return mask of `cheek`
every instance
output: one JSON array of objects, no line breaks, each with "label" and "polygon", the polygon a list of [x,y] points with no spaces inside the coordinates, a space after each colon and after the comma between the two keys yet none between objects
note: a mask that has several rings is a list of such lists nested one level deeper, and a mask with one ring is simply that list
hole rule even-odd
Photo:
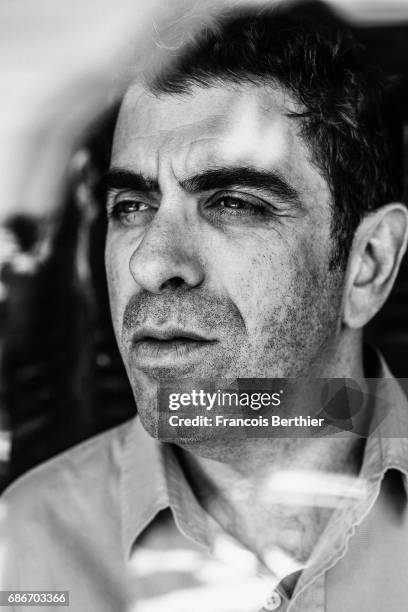
[{"label": "cheek", "polygon": [[121,330],[123,312],[130,298],[134,292],[135,287],[129,269],[129,253],[125,246],[121,245],[118,240],[113,239],[108,233],[105,250],[105,265],[110,305],[111,313],[115,332],[118,336]]},{"label": "cheek", "polygon": [[263,232],[247,234],[245,238],[238,241],[230,240],[220,244],[218,249],[213,250],[213,261],[217,268],[219,282],[239,311],[245,324],[248,333],[253,336],[263,335],[271,320],[276,325],[291,318],[301,317],[305,310],[317,309],[317,302],[324,299],[324,289],[327,284],[327,275],[328,263],[320,252],[321,244],[314,246],[312,236],[292,236],[286,240],[274,231],[267,234]]},{"label": "cheek", "polygon": [[287,294],[292,283],[293,270],[293,259],[285,245],[273,241],[273,236],[252,235],[246,237],[245,241],[233,242],[222,246],[219,251],[214,254],[217,258],[218,264],[218,273],[222,284],[229,296],[240,312],[248,331],[253,330],[257,327],[261,328],[265,320],[270,312],[281,305],[283,297]]}]

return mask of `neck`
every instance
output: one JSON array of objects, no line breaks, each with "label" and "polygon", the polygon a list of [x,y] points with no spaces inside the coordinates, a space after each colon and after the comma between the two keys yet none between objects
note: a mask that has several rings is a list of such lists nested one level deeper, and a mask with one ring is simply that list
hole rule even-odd
[{"label": "neck", "polygon": [[[336,476],[357,476],[361,466],[364,446],[360,438],[348,436],[340,438],[313,437],[291,438],[248,438],[197,443],[180,450],[180,459],[189,481],[198,499],[207,512],[228,532],[266,563],[270,550],[278,550],[292,559],[294,568],[304,566],[309,558],[334,509],[344,491],[339,490],[339,496],[324,497],[325,477],[330,474],[332,483]],[[362,379],[363,366],[356,358],[354,372],[344,369],[340,377]],[[294,575],[286,578],[285,586],[290,592],[296,580]],[[270,568],[279,580],[283,578],[279,568]],[[294,489],[301,479],[302,495],[297,495]],[[310,483],[310,492],[304,491],[305,482]]]},{"label": "neck", "polygon": [[[202,506],[220,525],[261,559],[265,559],[269,550],[277,547],[301,564],[307,561],[336,504],[343,492],[339,485],[338,498],[334,497],[323,499],[325,495],[325,476],[330,473],[331,482],[338,476],[357,476],[361,465],[363,447],[360,440],[348,439],[276,439],[272,440],[253,439],[238,448],[224,447],[226,457],[223,461],[203,458],[184,450],[180,452],[181,461],[191,485]],[[302,485],[302,497],[298,497],[293,489],[299,481],[304,485],[306,477],[310,485],[310,492],[305,492]]]}]

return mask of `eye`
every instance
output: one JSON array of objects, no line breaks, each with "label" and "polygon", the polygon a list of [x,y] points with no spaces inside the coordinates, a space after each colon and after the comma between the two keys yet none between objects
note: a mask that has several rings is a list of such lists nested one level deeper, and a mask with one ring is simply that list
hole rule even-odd
[{"label": "eye", "polygon": [[149,222],[156,211],[156,208],[147,202],[140,200],[128,198],[119,199],[119,197],[114,198],[112,203],[107,206],[108,217],[126,226],[135,226],[144,225]]},{"label": "eye", "polygon": [[266,204],[256,198],[250,196],[222,195],[218,195],[209,202],[208,208],[211,214],[216,212],[221,215],[236,216],[264,216],[268,214],[268,210]]}]

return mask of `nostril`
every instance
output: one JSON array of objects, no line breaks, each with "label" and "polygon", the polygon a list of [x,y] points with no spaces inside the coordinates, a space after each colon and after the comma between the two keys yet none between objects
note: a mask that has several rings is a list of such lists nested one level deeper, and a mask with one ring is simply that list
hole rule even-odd
[{"label": "nostril", "polygon": [[185,283],[184,279],[178,276],[176,276],[167,280],[160,286],[160,290],[162,291],[166,289],[176,289],[183,285]]}]

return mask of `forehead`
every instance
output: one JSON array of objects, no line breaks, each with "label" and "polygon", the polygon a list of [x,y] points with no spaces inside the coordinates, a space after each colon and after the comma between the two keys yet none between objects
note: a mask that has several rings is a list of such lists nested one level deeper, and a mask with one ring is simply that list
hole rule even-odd
[{"label": "forehead", "polygon": [[136,85],[129,89],[124,99],[116,127],[112,157],[112,165],[141,172],[149,176],[156,176],[167,167],[179,178],[210,166],[245,165],[279,170],[301,180],[305,174],[322,184],[322,179],[311,162],[309,150],[301,137],[299,120],[289,116],[291,112],[300,110],[292,98],[279,87],[247,85],[196,87],[184,94],[162,94],[157,96]]}]

